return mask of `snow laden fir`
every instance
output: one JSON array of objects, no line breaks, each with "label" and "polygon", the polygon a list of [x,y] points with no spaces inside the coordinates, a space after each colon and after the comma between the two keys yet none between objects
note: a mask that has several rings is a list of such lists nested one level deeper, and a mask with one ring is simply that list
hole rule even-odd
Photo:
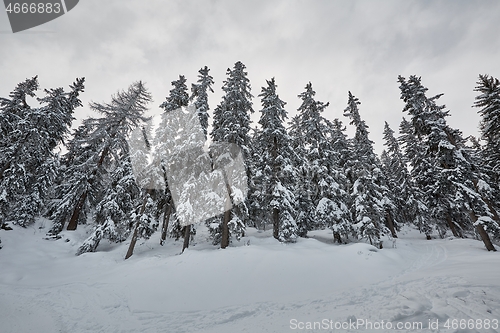
[{"label": "snow laden fir", "polygon": [[[89,104],[95,116],[84,119],[79,127],[71,131],[75,110],[82,106],[80,96],[84,91],[84,78],[78,79],[65,90],[61,88],[40,90],[36,76],[17,85],[7,98],[0,98],[0,226],[7,231],[13,225],[28,227],[40,216],[52,221],[47,239],[59,239],[61,231],[86,228],[88,235],[76,254],[99,251],[100,241],[129,242],[126,258],[132,256],[137,240],[157,237],[162,245],[170,238],[183,240],[183,251],[196,236],[200,223],[207,225],[212,245],[224,248],[244,237],[247,227],[262,229],[271,228],[278,242],[293,242],[315,230],[331,230],[331,238],[339,244],[363,241],[382,249],[382,237],[396,238],[403,225],[414,226],[427,238],[452,236],[479,239],[488,250],[495,251],[494,243],[500,241],[500,81],[488,75],[479,75],[474,105],[481,116],[481,138],[467,137],[446,122],[450,111],[438,102],[442,94],[430,97],[419,76],[397,77],[401,99],[405,103],[398,134],[386,121],[384,128],[384,150],[379,157],[374,151],[359,99],[348,91],[346,108],[340,112],[355,129],[354,137],[348,137],[342,119],[326,119],[323,114],[330,104],[319,100],[310,81],[298,96],[301,102],[295,117],[289,118],[285,101],[280,99],[275,78],[268,79],[255,99],[243,62],[237,62],[222,83],[223,98],[212,110],[208,104],[214,81],[207,66],[199,70],[198,79],[189,90],[184,76],[180,75],[160,106],[162,117],[158,127],[153,127],[146,112],[156,108],[144,83],[139,81],[112,96],[109,102]],[[227,167],[239,157],[243,161],[239,173],[229,173]],[[195,214],[198,207],[224,207],[201,216]],[[257,111],[260,119],[253,127],[250,115]],[[201,180],[211,191],[198,191]],[[27,103],[34,98],[38,106]],[[130,149],[142,145],[143,149]]]}]

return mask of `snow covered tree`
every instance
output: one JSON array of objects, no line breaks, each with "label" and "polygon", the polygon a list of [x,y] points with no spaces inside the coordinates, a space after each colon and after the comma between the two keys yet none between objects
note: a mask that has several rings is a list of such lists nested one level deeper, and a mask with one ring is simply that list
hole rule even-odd
[{"label": "snow covered tree", "polygon": [[391,195],[391,199],[394,204],[394,208],[392,211],[395,219],[402,223],[407,223],[413,220],[409,213],[408,205],[412,203],[412,187],[410,181],[410,175],[406,165],[407,163],[405,158],[401,150],[400,145],[388,123],[385,122],[383,135],[384,134],[385,143],[384,144],[387,148],[385,156],[382,165],[388,188]]},{"label": "snow covered tree", "polygon": [[447,125],[445,118],[449,114],[444,105],[437,105],[437,101],[442,94],[429,98],[426,95],[427,88],[423,87],[420,77],[412,76],[407,80],[400,76],[401,99],[406,103],[404,110],[412,116],[412,122],[415,133],[426,150],[423,160],[427,167],[415,175],[418,183],[426,191],[426,202],[431,211],[431,215],[443,231],[442,225],[446,223],[454,235],[459,237],[472,228],[478,233],[488,250],[495,250],[488,235],[487,230],[496,233],[499,227],[497,222],[492,219],[496,215],[487,204],[491,187],[486,183],[486,178],[468,154],[460,131],[453,129]]},{"label": "snow covered tree", "polygon": [[327,227],[332,228],[337,241],[341,233],[347,236],[350,226],[350,221],[347,204],[347,197],[344,174],[339,167],[339,153],[332,149],[332,124],[326,119],[321,114],[329,104],[314,100],[315,93],[310,82],[305,86],[305,91],[298,96],[303,101],[298,110],[298,114],[291,120],[290,133],[293,139],[292,146],[296,153],[294,164],[298,175],[298,208],[300,213],[297,219],[299,230],[299,235],[305,236],[309,230],[320,229]]},{"label": "snow covered tree", "polygon": [[[152,191],[146,191],[146,195],[143,200],[143,211],[148,207],[154,211],[156,216],[163,215],[162,228],[160,243],[163,245],[170,230],[170,236],[177,239],[182,236],[186,235],[187,239],[195,235],[195,229],[190,226],[186,227],[180,226],[175,214],[176,209],[168,183],[167,168],[166,161],[171,158],[169,155],[173,154],[172,149],[175,145],[175,134],[182,130],[185,123],[175,115],[180,115],[179,111],[188,105],[189,99],[188,90],[186,84],[186,80],[183,75],[179,75],[179,79],[171,82],[173,89],[170,90],[165,102],[160,105],[164,112],[159,126],[156,131],[153,143],[154,148],[153,160],[151,164],[148,168],[150,182],[147,186],[151,189],[156,189],[154,199],[152,197]],[[142,218],[139,218],[136,223],[138,233],[141,228],[142,220],[149,221],[145,216],[150,216],[141,213]],[[136,237],[133,238],[125,259],[129,258],[133,253]],[[173,215],[174,223],[170,225],[170,220]]]},{"label": "snow covered tree", "polygon": [[[168,150],[159,150],[164,154],[169,156],[174,155],[178,158],[180,157],[181,146],[186,147],[185,144],[189,144],[189,142],[178,142],[193,139],[189,137],[192,133],[187,133],[187,137],[177,136],[177,141],[171,134],[181,131],[186,132],[186,128],[182,128],[187,125],[189,121],[184,119],[178,111],[188,106],[189,102],[189,97],[185,83],[186,81],[183,75],[180,75],[178,80],[171,82],[174,87],[169,93],[169,96],[166,98],[167,102],[159,106],[164,109],[164,115],[162,123],[159,130],[164,132],[160,135],[165,141],[160,144],[164,147],[169,146]],[[189,245],[189,239],[195,235],[196,232],[193,225],[181,226],[178,218],[176,218],[176,208],[167,184],[168,197],[171,199],[166,205],[170,206],[171,213],[174,218],[173,223],[170,227],[170,237],[177,239],[184,238],[186,247]],[[200,110],[196,110],[200,119],[205,118],[204,108],[209,106],[207,100],[202,96],[208,94],[202,90],[210,87],[210,82],[204,82],[204,87],[200,89]],[[206,76],[204,79],[210,81]],[[203,101],[207,103],[202,105]],[[165,136],[169,136],[168,140]],[[208,69],[206,73],[208,76]],[[186,109],[185,111],[191,111]]]},{"label": "snow covered tree", "polygon": [[174,87],[169,93],[167,97],[165,103],[164,101],[159,107],[163,109],[167,112],[173,111],[182,107],[188,105],[189,101],[188,89],[186,85],[186,80],[183,75],[179,75],[179,79],[171,82]]},{"label": "snow covered tree", "polygon": [[484,149],[484,154],[485,164],[498,174],[500,174],[500,81],[496,78],[486,75],[479,75],[479,80],[475,89],[473,89],[481,94],[475,98],[477,99],[474,104],[475,107],[481,108],[478,113],[481,115],[481,120],[480,127],[482,134],[482,138],[486,141],[486,145]]},{"label": "snow covered tree", "polygon": [[[227,78],[223,83],[222,89],[225,93],[220,104],[214,109],[213,127],[210,135],[214,143],[228,143],[236,145],[241,148],[246,165],[248,179],[251,179],[249,166],[252,155],[250,133],[250,114],[253,113],[251,88],[245,66],[242,62],[238,61],[233,68],[227,70]],[[235,206],[228,212],[224,216],[220,222],[210,221],[206,221],[216,245],[220,240],[221,248],[226,248],[229,244],[232,235],[238,240],[243,235],[245,228],[245,223],[248,219],[248,208],[245,201]]]},{"label": "snow covered tree", "polygon": [[191,90],[192,94],[189,100],[194,100],[194,104],[199,117],[200,123],[203,129],[205,136],[207,136],[209,112],[208,94],[209,92],[214,93],[212,86],[214,84],[213,77],[209,75],[209,69],[206,65],[205,67],[199,70],[198,80],[196,84],[192,84]]},{"label": "snow covered tree", "polygon": [[332,153],[330,160],[331,166],[329,170],[335,180],[336,185],[331,192],[335,197],[334,201],[340,203],[341,210],[337,209],[337,216],[327,217],[330,221],[334,221],[336,223],[329,223],[330,227],[333,231],[334,240],[340,243],[344,243],[348,240],[349,236],[357,236],[353,228],[352,219],[349,209],[352,205],[352,197],[350,194],[350,189],[352,185],[349,175],[352,155],[352,140],[349,140],[345,132],[346,128],[338,118],[335,118],[332,123],[329,123],[330,135],[330,145]]},{"label": "snow covered tree", "polygon": [[363,119],[361,119],[358,108],[359,100],[349,92],[348,95],[348,105],[344,112],[344,116],[351,118],[351,124],[355,126],[356,130],[353,142],[353,159],[350,174],[353,176],[351,193],[353,197],[353,202],[352,213],[356,222],[354,226],[359,237],[368,239],[370,243],[378,247],[382,247],[381,236],[387,233],[386,221],[388,208],[393,204],[388,196],[384,177],[378,160],[373,150],[373,143],[368,136],[368,127]]},{"label": "snow covered tree", "polygon": [[79,96],[84,88],[84,79],[78,79],[70,86],[71,92],[66,92],[61,88],[45,90],[45,96],[37,99],[41,106],[37,108],[29,107],[25,97],[36,97],[35,93],[38,88],[37,76],[18,85],[10,95],[10,99],[0,99],[0,131],[4,133],[0,139],[0,222],[10,220],[19,225],[26,226],[33,223],[36,216],[40,215],[47,202],[49,192],[55,180],[59,164],[59,156],[54,150],[62,142],[69,131],[73,118],[73,112],[81,103]]},{"label": "snow covered tree", "polygon": [[260,95],[262,103],[261,117],[259,121],[261,128],[254,140],[260,143],[255,155],[259,158],[256,164],[256,185],[259,195],[257,199],[260,203],[259,207],[264,211],[264,215],[271,219],[273,224],[273,237],[283,242],[295,241],[297,234],[297,228],[295,220],[296,213],[295,204],[295,190],[294,186],[295,175],[292,163],[294,153],[290,144],[291,140],[283,124],[287,117],[287,113],[283,106],[287,104],[278,97],[276,90],[277,86],[274,78],[267,81],[267,87],[263,87]]},{"label": "snow covered tree", "polygon": [[405,218],[412,222],[418,228],[420,232],[425,234],[427,239],[430,240],[434,225],[429,214],[429,209],[426,205],[425,194],[424,189],[417,184],[415,180],[420,171],[426,168],[424,157],[425,155],[425,150],[414,133],[413,126],[403,117],[400,127],[400,135],[398,140],[404,153],[404,158],[411,166],[411,170],[406,186],[405,193],[407,194]]},{"label": "snow covered tree", "polygon": [[57,208],[53,210],[52,217],[54,224],[50,234],[58,234],[68,221],[67,230],[76,230],[78,223],[84,223],[94,209],[97,213],[93,216],[94,232],[78,252],[93,251],[102,237],[118,241],[125,239],[130,229],[130,218],[136,204],[138,189],[132,182],[133,177],[127,141],[128,136],[134,128],[143,124],[148,120],[144,115],[152,98],[141,81],[133,83],[126,91],[121,91],[111,98],[111,102],[102,104],[93,102],[89,106],[104,117],[85,119],[69,145],[70,150],[65,157],[67,165],[63,182],[58,191],[60,198]]}]

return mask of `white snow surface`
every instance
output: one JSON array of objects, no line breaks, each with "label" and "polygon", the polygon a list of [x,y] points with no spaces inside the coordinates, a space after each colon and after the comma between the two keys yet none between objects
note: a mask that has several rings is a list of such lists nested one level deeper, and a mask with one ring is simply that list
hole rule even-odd
[{"label": "white snow surface", "polygon": [[[333,244],[330,230],[312,232],[309,239],[300,239],[294,244],[281,244],[272,238],[272,231],[261,232],[248,228],[246,237],[223,250],[216,248],[206,238],[206,229],[199,225],[194,245],[179,255],[182,243],[168,239],[165,246],[160,246],[157,233],[149,241],[138,243],[134,256],[124,261],[128,243],[116,244],[102,243],[96,253],[87,253],[78,257],[73,254],[87,236],[85,228],[72,232],[64,231],[62,240],[50,241],[43,239],[50,223],[42,220],[29,229],[16,228],[11,231],[0,230],[3,248],[0,252],[0,333],[46,332],[264,332],[498,332],[494,329],[447,330],[442,325],[449,319],[500,320],[500,253],[487,252],[481,242],[471,239],[436,239],[429,241],[416,231],[407,228],[400,232],[396,246],[379,250],[366,243]],[[375,322],[389,321],[393,323],[422,322],[423,330],[351,329],[293,329],[291,322],[306,324],[325,321],[340,322],[363,320]],[[439,330],[427,328],[429,320],[439,320]]]}]

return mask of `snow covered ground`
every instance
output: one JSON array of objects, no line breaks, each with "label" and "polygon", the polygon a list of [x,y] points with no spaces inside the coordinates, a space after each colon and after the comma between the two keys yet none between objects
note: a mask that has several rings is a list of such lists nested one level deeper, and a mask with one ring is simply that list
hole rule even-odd
[{"label": "snow covered ground", "polygon": [[[128,244],[101,244],[97,253],[88,253],[78,257],[73,255],[85,237],[85,230],[63,233],[63,239],[56,241],[42,240],[49,224],[42,221],[32,228],[9,231],[0,230],[3,248],[0,252],[0,333],[43,332],[362,332],[500,332],[494,321],[500,319],[500,254],[487,252],[480,241],[468,239],[437,239],[428,241],[416,231],[408,229],[401,233],[396,248],[377,249],[367,244],[333,245],[328,231],[314,232],[309,239],[301,239],[295,244],[281,244],[272,239],[271,232],[259,232],[250,228],[246,237],[225,250],[217,249],[205,240],[204,230],[200,227],[195,244],[179,256],[182,243],[169,240],[163,247],[158,244],[158,236],[137,246],[134,256],[127,261],[123,260]],[[444,329],[447,319],[474,320],[473,328]],[[490,319],[490,329],[478,328],[479,323],[485,324]],[[429,323],[439,322],[439,329],[429,328]],[[407,329],[396,330],[398,323]]]}]

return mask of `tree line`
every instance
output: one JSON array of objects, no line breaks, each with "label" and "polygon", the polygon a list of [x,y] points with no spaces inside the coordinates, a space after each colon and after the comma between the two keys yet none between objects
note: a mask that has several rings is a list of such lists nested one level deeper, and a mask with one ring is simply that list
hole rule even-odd
[{"label": "tree line", "polygon": [[[368,127],[362,117],[360,100],[349,91],[343,115],[355,129],[354,137],[348,137],[344,123],[339,119],[326,119],[323,114],[330,104],[318,100],[310,81],[298,96],[301,102],[296,115],[289,120],[285,101],[280,99],[275,78],[267,80],[257,96],[260,100],[258,125],[253,127],[250,116],[254,111],[253,97],[245,65],[238,61],[226,73],[222,86],[223,97],[211,113],[209,98],[215,84],[207,66],[199,69],[197,81],[189,89],[184,75],[171,82],[173,87],[160,107],[163,111],[160,125],[154,130],[146,114],[153,99],[142,81],[134,82],[128,89],[118,92],[106,103],[91,102],[90,107],[98,116],[84,119],[81,125],[71,132],[74,111],[83,105],[79,98],[84,90],[84,78],[78,79],[68,88],[45,89],[40,97],[37,76],[17,85],[7,98],[0,98],[0,227],[10,230],[9,223],[27,228],[41,215],[53,221],[47,239],[58,239],[62,229],[75,230],[81,225],[91,225],[89,238],[79,248],[77,254],[96,251],[102,238],[114,242],[131,241],[126,258],[132,256],[137,239],[147,239],[159,231],[161,245],[169,238],[183,239],[183,251],[196,234],[196,225],[182,222],[199,205],[229,205],[225,212],[205,219],[213,244],[225,248],[245,234],[246,227],[264,228],[272,224],[274,238],[281,242],[292,242],[314,230],[330,228],[334,242],[342,243],[361,239],[381,248],[383,235],[396,238],[402,225],[414,225],[428,240],[435,236],[474,237],[480,239],[488,250],[495,251],[493,242],[500,240],[500,81],[492,76],[480,74],[475,89],[477,96],[473,103],[481,117],[481,139],[467,137],[446,122],[449,112],[438,100],[443,95],[429,96],[420,76],[397,77],[404,114],[397,134],[385,121],[384,134],[384,150],[379,157],[374,151]],[[244,161],[244,176],[229,182],[212,172],[230,155],[220,152],[222,142],[238,146]],[[229,195],[214,195],[205,191],[194,197],[179,192],[183,200],[175,202],[176,189],[169,186],[168,178],[176,177],[186,189],[196,187],[199,181],[226,187]],[[176,116],[177,109],[185,119],[195,120],[201,134],[195,135]],[[146,141],[146,149],[132,151],[130,142]],[[36,98],[40,106],[32,107],[27,102],[28,97]],[[243,182],[249,190],[243,197],[239,190]],[[170,171],[173,164],[182,172],[172,175]],[[59,155],[56,148],[63,145],[67,152]],[[208,151],[202,148],[208,139],[210,143]]]}]

